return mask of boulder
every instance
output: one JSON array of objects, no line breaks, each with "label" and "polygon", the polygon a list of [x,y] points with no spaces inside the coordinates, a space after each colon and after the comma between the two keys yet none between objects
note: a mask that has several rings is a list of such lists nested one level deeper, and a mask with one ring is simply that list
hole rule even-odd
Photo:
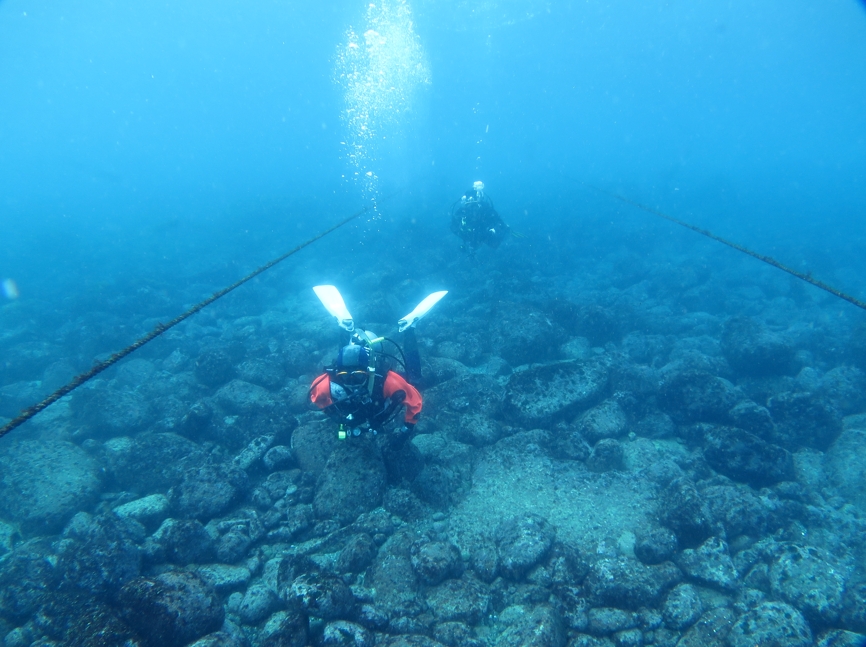
[{"label": "boulder", "polygon": [[184,518],[191,518],[206,521],[223,513],[244,496],[249,488],[249,480],[246,472],[232,465],[219,465],[207,464],[187,471],[181,483],[171,492],[172,508]]},{"label": "boulder", "polygon": [[733,317],[726,322],[721,336],[721,347],[726,359],[733,369],[745,376],[759,376],[789,374],[795,372],[795,351],[790,342],[781,335],[770,330],[757,320],[747,317]]},{"label": "boulder", "polygon": [[702,585],[711,587],[728,593],[735,592],[740,586],[738,573],[729,554],[727,543],[718,537],[712,537],[695,549],[686,549],[678,556],[676,561],[678,565],[688,577]]},{"label": "boulder", "polygon": [[500,571],[505,577],[516,580],[521,578],[549,552],[557,531],[543,518],[535,514],[528,514],[521,517],[514,517],[502,523],[496,531],[496,540],[498,545],[499,567]]},{"label": "boulder", "polygon": [[712,425],[707,427],[704,433],[704,456],[711,467],[732,479],[758,487],[772,485],[780,481],[792,480],[794,475],[794,466],[791,454],[785,449],[777,445],[766,442],[754,434],[738,428]]},{"label": "boulder", "polygon": [[670,588],[681,581],[683,575],[674,564],[667,562],[654,566],[648,566],[636,560],[623,557],[598,559],[591,567],[584,584],[587,595],[596,606],[611,606],[625,609],[636,610],[644,606],[656,606]]},{"label": "boulder", "polygon": [[607,364],[599,358],[583,362],[573,360],[542,366],[537,366],[512,374],[508,382],[504,404],[506,417],[526,428],[545,427],[556,421],[570,418],[600,401],[604,397],[608,384],[609,370]]},{"label": "boulder", "polygon": [[769,574],[771,590],[773,594],[799,609],[809,618],[816,622],[831,625],[837,621],[842,610],[846,583],[842,568],[835,561],[829,553],[817,547],[786,543],[779,547],[770,566]]},{"label": "boulder", "polygon": [[487,615],[491,600],[491,596],[485,585],[471,578],[464,579],[449,579],[429,591],[427,595],[427,602],[434,616],[440,621],[459,621],[471,624],[478,624]]},{"label": "boulder", "polygon": [[152,644],[168,647],[180,647],[219,629],[223,623],[225,612],[222,604],[215,591],[194,573],[183,571],[172,571],[150,578],[136,578],[127,583],[120,591],[118,602],[123,619]]},{"label": "boulder", "polygon": [[753,647],[757,645],[764,647],[810,647],[814,644],[811,630],[803,615],[795,608],[783,602],[762,602],[744,614],[733,624],[727,638],[728,647]]},{"label": "boulder", "polygon": [[819,395],[808,392],[784,392],[769,398],[768,407],[775,423],[775,429],[770,439],[774,442],[793,451],[803,447],[825,451],[838,436],[843,428],[841,416],[829,400]]},{"label": "boulder", "polygon": [[15,440],[0,448],[0,517],[19,523],[22,531],[29,534],[45,534],[56,533],[76,512],[89,509],[98,499],[101,486],[100,465],[80,447],[70,442],[51,440]]},{"label": "boulder", "polygon": [[845,429],[831,445],[824,456],[824,465],[828,478],[844,497],[860,508],[862,512],[866,513],[866,452],[866,430],[858,429]]},{"label": "boulder", "polygon": [[661,386],[658,397],[660,408],[676,422],[683,424],[695,422],[711,422],[724,423],[730,420],[729,412],[744,396],[729,380],[698,370],[687,370],[670,375]]},{"label": "boulder", "polygon": [[342,524],[353,522],[361,513],[368,512],[381,505],[387,481],[385,466],[381,454],[372,438],[368,436],[356,438],[352,437],[340,443],[331,455],[317,482],[313,505],[316,515],[321,518],[335,520]]}]

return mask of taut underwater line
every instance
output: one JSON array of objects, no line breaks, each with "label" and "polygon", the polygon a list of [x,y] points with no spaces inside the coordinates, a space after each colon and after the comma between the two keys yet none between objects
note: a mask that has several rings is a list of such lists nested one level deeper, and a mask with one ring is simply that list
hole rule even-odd
[{"label": "taut underwater line", "polygon": [[769,256],[763,255],[739,244],[716,235],[711,232],[622,196],[618,194],[581,181],[581,183],[597,191],[656,216],[674,223],[750,256],[785,272],[854,305],[866,311],[866,303],[821,281],[787,266]]},{"label": "taut underwater line", "polygon": [[[217,292],[195,305],[165,324],[160,323],[150,332],[123,349],[113,354],[107,359],[97,363],[89,370],[73,378],[70,382],[58,389],[40,402],[26,409],[0,429],[0,439],[4,436],[58,400],[71,392],[125,357],[222,297],[306,247],[340,228],[356,218],[375,208],[376,204],[368,206],[345,218],[280,256],[261,266],[241,279]],[[391,194],[383,200],[387,200],[395,194]]]}]

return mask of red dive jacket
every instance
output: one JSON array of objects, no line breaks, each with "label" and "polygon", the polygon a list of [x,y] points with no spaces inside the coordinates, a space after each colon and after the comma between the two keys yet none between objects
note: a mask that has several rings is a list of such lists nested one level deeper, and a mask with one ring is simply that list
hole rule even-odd
[{"label": "red dive jacket", "polygon": [[[392,370],[387,372],[383,386],[383,397],[389,398],[398,391],[402,390],[406,394],[403,403],[406,407],[405,411],[404,422],[408,424],[415,424],[418,420],[422,407],[422,399],[420,393],[401,376]],[[333,404],[330,388],[331,384],[329,375],[326,373],[321,375],[314,380],[310,395],[311,402],[316,405],[319,409],[323,409]]]}]

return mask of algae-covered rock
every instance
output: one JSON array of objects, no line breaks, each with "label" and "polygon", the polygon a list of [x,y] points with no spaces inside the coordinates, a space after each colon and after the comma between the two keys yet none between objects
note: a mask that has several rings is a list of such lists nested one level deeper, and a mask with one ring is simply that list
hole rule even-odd
[{"label": "algae-covered rock", "polygon": [[564,647],[567,640],[567,634],[560,614],[550,606],[542,605],[516,618],[514,622],[499,636],[495,643],[496,647]]},{"label": "algae-covered rock", "polygon": [[461,621],[470,624],[477,624],[487,615],[491,597],[485,585],[471,578],[464,579],[450,579],[431,589],[427,595],[427,602],[435,617],[440,621]]},{"label": "algae-covered rock", "polygon": [[859,429],[845,429],[827,450],[824,460],[824,466],[831,483],[850,501],[859,507],[861,511],[866,512],[866,431]]},{"label": "algae-covered rock", "polygon": [[507,417],[527,428],[544,427],[555,421],[572,417],[600,401],[607,390],[609,370],[605,362],[597,358],[583,362],[574,360],[529,368],[511,375],[508,382],[504,404]]},{"label": "algae-covered rock", "polygon": [[843,427],[840,414],[828,399],[810,392],[784,392],[770,398],[767,404],[776,425],[770,439],[774,442],[793,451],[803,446],[824,451],[838,437]]},{"label": "algae-covered rock", "polygon": [[176,571],[162,574],[152,578],[137,578],[127,583],[120,592],[118,600],[122,615],[125,621],[153,644],[168,647],[180,647],[220,628],[224,618],[224,610],[218,595],[198,576],[190,572]]},{"label": "algae-covered rock", "polygon": [[816,621],[828,624],[834,623],[842,612],[846,581],[843,571],[830,554],[822,549],[812,546],[803,546],[787,542],[781,546],[776,553],[769,572],[771,589],[774,595],[797,607],[808,617]]},{"label": "algae-covered rock", "polygon": [[727,639],[730,647],[753,647],[757,645],[764,647],[810,647],[813,643],[811,629],[802,614],[795,608],[782,602],[763,602],[743,615],[733,624]]},{"label": "algae-covered rock", "polygon": [[17,440],[0,447],[0,516],[20,524],[22,531],[29,534],[46,534],[58,531],[77,511],[89,509],[97,500],[101,484],[100,477],[100,465],[82,449],[75,444],[63,441],[43,441]]},{"label": "algae-covered rock", "polygon": [[502,523],[497,530],[496,535],[498,546],[500,573],[511,579],[520,579],[549,552],[556,535],[556,530],[542,517],[535,514],[529,514],[519,517],[514,517]]},{"label": "algae-covered rock", "polygon": [[245,494],[249,486],[248,476],[244,471],[231,465],[204,465],[186,473],[181,483],[172,491],[172,506],[181,516],[206,521],[224,512]]},{"label": "algae-covered rock", "polygon": [[730,556],[726,542],[717,537],[711,537],[697,548],[684,550],[677,558],[677,563],[688,577],[703,585],[715,588],[725,592],[735,592],[739,586],[739,579],[737,571]]},{"label": "algae-covered rock", "polygon": [[726,359],[735,370],[744,375],[755,376],[775,375],[792,373],[795,368],[795,352],[790,342],[781,335],[769,329],[759,321],[748,317],[734,317],[726,322],[722,333],[721,346]]},{"label": "algae-covered rock", "polygon": [[709,426],[704,433],[704,455],[708,463],[717,471],[735,480],[747,483],[758,487],[792,479],[794,472],[792,456],[787,450],[777,445],[766,442],[757,436],[744,430],[731,427]]},{"label": "algae-covered rock", "polygon": [[620,557],[618,558],[601,558],[591,565],[585,584],[588,596],[597,604],[635,610],[643,606],[655,606],[670,588],[681,581],[683,575],[676,566],[669,562],[654,566],[645,565],[637,560]]},{"label": "algae-covered rock", "polygon": [[368,437],[359,437],[346,440],[337,446],[319,477],[313,502],[314,511],[321,518],[334,519],[342,523],[348,523],[355,520],[358,515],[372,510],[381,504],[386,484],[386,472],[382,457],[375,443]]},{"label": "algae-covered rock", "polygon": [[730,419],[729,412],[744,396],[739,389],[726,379],[701,370],[687,370],[670,375],[661,386],[658,398],[660,408],[678,423],[703,422],[725,423]]}]

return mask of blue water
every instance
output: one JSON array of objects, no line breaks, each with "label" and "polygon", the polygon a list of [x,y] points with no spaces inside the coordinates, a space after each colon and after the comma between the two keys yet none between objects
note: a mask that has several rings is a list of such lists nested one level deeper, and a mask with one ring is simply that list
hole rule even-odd
[{"label": "blue water", "polygon": [[[376,165],[379,196],[403,192],[379,207],[380,219],[309,249],[311,267],[351,264],[350,250],[383,251],[396,242],[409,260],[431,246],[455,245],[447,228],[448,207],[474,179],[483,179],[502,216],[528,238],[499,257],[517,265],[569,272],[576,255],[590,262],[620,248],[640,256],[681,240],[681,252],[721,266],[743,260],[584,186],[591,183],[684,218],[866,299],[863,253],[866,185],[866,10],[855,0],[704,3],[514,2],[450,4],[430,1],[412,3],[415,30],[429,62],[432,83],[421,88]],[[30,341],[51,342],[60,326],[83,313],[112,308],[130,327],[89,344],[95,354],[113,352],[152,319],[165,319],[210,292],[189,287],[204,276],[208,287],[224,285],[369,202],[359,185],[345,180],[343,94],[333,78],[335,56],[349,25],[362,25],[365,3],[354,0],[316,4],[216,2],[129,6],[123,3],[1,1],[0,16],[0,279],[14,279],[21,296],[0,305],[3,330],[23,330]],[[0,377],[2,384],[40,375]]]}]

